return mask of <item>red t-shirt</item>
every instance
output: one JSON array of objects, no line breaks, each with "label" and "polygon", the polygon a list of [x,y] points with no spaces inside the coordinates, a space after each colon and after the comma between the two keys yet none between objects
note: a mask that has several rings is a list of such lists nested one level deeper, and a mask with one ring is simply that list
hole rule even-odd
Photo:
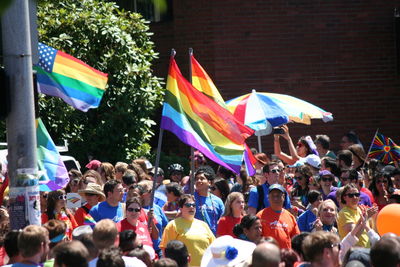
[{"label": "red t-shirt", "polygon": [[296,235],[300,233],[295,217],[288,211],[284,209],[279,213],[274,211],[269,207],[258,212],[256,216],[260,218],[262,226],[262,235],[265,237],[270,236],[276,239],[279,244],[280,248],[291,248],[291,238]]},{"label": "red t-shirt", "polygon": [[217,236],[228,235],[235,237],[235,236],[233,233],[233,229],[236,224],[239,224],[243,216],[241,216],[238,218],[236,218],[232,216],[224,216],[219,219],[217,229]]},{"label": "red t-shirt", "polygon": [[374,204],[375,202],[375,200],[372,193],[368,188],[362,187],[361,187],[360,191],[366,194],[367,194],[371,201],[371,204]]},{"label": "red t-shirt", "polygon": [[119,232],[121,232],[125,230],[134,230],[137,235],[137,239],[141,241],[143,245],[147,245],[151,247],[153,247],[153,243],[149,232],[147,223],[145,223],[141,222],[143,221],[137,220],[137,226],[134,226],[129,223],[126,218],[121,221],[117,223],[117,228]]},{"label": "red t-shirt", "polygon": [[84,224],[85,217],[89,212],[86,212],[86,211],[83,207],[86,207],[88,211],[93,207],[87,203],[87,204],[82,207],[81,207],[78,209],[77,210],[74,215],[76,221],[79,227],[80,226]]}]

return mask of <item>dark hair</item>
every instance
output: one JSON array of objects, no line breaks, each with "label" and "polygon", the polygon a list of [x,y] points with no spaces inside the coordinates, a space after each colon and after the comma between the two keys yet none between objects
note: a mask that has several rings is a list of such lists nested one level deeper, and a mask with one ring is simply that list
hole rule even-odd
[{"label": "dark hair", "polygon": [[330,145],[330,140],[329,136],[325,135],[316,135],[316,139],[315,139],[314,143],[318,143],[321,144],[322,148],[328,150]]},{"label": "dark hair", "polygon": [[154,263],[154,265],[152,266],[157,267],[178,267],[178,265],[176,261],[172,259],[168,258],[162,258],[158,260]]},{"label": "dark hair", "polygon": [[137,182],[137,176],[136,172],[135,172],[131,170],[126,170],[122,177],[122,182],[128,186],[129,186]]},{"label": "dark hair", "polygon": [[385,236],[382,238],[373,245],[370,251],[370,255],[371,263],[375,266],[397,266],[400,262],[400,241],[399,237],[393,237]]},{"label": "dark hair", "polygon": [[165,186],[166,190],[168,193],[172,193],[174,196],[179,197],[183,194],[182,188],[179,184],[175,182],[172,182],[170,183]]},{"label": "dark hair", "polygon": [[274,160],[275,161],[271,161],[267,164],[263,166],[262,171],[264,173],[269,173],[270,171],[270,167],[273,166],[278,165],[278,162]]},{"label": "dark hair", "polygon": [[126,207],[127,210],[129,206],[134,203],[138,204],[142,209],[141,199],[137,197],[133,197],[127,200],[125,205]]},{"label": "dark hair", "polygon": [[188,202],[188,200],[190,200],[195,201],[194,196],[189,194],[185,194],[181,196],[178,202],[180,208],[183,208],[184,204]]},{"label": "dark hair", "polygon": [[301,233],[294,236],[291,241],[292,249],[297,252],[298,255],[303,258],[303,261],[307,261],[307,259],[303,251],[302,246],[304,239],[311,233],[307,232],[301,232]]},{"label": "dark hair", "polygon": [[93,239],[92,233],[84,233],[77,236],[73,236],[73,240],[77,240],[79,241],[85,246],[89,253],[89,257],[92,258],[96,258],[98,254],[98,250],[95,245]]},{"label": "dark hair", "polygon": [[103,249],[100,253],[97,263],[97,267],[124,267],[125,263],[123,259],[120,251],[119,248],[115,247],[108,247],[110,248]]},{"label": "dark hair", "polygon": [[125,230],[119,233],[119,247],[123,253],[124,252],[125,252],[133,250],[135,248],[134,243],[136,239],[137,235],[134,230]]},{"label": "dark hair", "polygon": [[55,219],[55,214],[54,212],[56,204],[59,199],[59,195],[60,196],[65,194],[65,191],[61,189],[57,189],[59,190],[49,192],[47,196],[47,206],[46,213],[48,217],[48,220]]},{"label": "dark hair", "polygon": [[343,135],[343,137],[347,137],[351,143],[356,144],[361,144],[361,143],[357,135],[354,131],[349,131],[349,132]]},{"label": "dark hair", "polygon": [[294,262],[295,263],[301,260],[299,256],[294,249],[284,248],[280,250],[281,254],[281,262],[284,262],[285,264],[285,266],[294,266]]},{"label": "dark hair", "polygon": [[349,150],[342,150],[340,151],[339,151],[337,155],[337,159],[342,161],[344,162],[346,166],[351,166],[352,162],[352,152]]},{"label": "dark hair", "polygon": [[224,203],[225,203],[226,199],[230,192],[230,190],[228,182],[223,178],[216,178],[214,181],[214,185],[221,193],[221,198]]},{"label": "dark hair", "polygon": [[223,176],[220,176],[221,178],[228,179],[232,177],[235,177],[235,174],[230,170],[222,166],[219,166],[217,170],[217,173]]},{"label": "dark hair", "polygon": [[18,255],[19,254],[18,243],[17,245],[18,239],[18,235],[19,237],[20,231],[18,230],[11,230],[5,235],[4,242],[4,247],[7,254],[10,258]]},{"label": "dark hair", "polygon": [[88,265],[89,253],[85,246],[79,241],[75,240],[69,242],[62,242],[56,245],[53,250],[54,258],[54,262],[56,266],[61,266],[62,264],[67,267],[87,267]]},{"label": "dark hair", "polygon": [[112,193],[118,184],[121,184],[121,182],[115,179],[110,179],[112,180],[108,180],[104,185],[104,186],[103,190],[106,197],[108,197],[108,193],[110,192]]},{"label": "dark hair", "polygon": [[215,179],[215,172],[211,166],[207,165],[203,165],[198,168],[195,173],[195,177],[200,174],[204,174],[207,179],[207,180],[212,181]]},{"label": "dark hair", "polygon": [[64,221],[53,219],[52,219],[48,221],[42,226],[45,227],[48,231],[49,232],[50,246],[49,244],[50,249],[54,247],[57,243],[61,242],[63,240],[58,240],[54,242],[51,240],[54,238],[61,235],[66,235],[67,225]]},{"label": "dark hair", "polygon": [[320,192],[316,190],[312,190],[308,192],[307,197],[308,202],[312,204],[313,203],[318,200],[318,199],[321,195],[321,192]]},{"label": "dark hair", "polygon": [[165,250],[165,257],[170,258],[176,261],[178,265],[178,266],[183,267],[188,266],[188,258],[189,254],[187,248],[183,242],[176,240],[172,240],[167,243]]},{"label": "dark hair", "polygon": [[324,163],[324,164],[326,168],[330,168],[331,173],[335,175],[336,177],[340,176],[340,169],[335,159],[333,159],[329,157],[324,157],[320,160],[325,162]]},{"label": "dark hair", "polygon": [[374,176],[373,177],[371,184],[370,182],[369,190],[372,192],[373,196],[378,196],[379,194],[379,192],[376,186],[376,180],[380,178],[383,178],[387,180],[388,182],[388,193],[391,194],[394,192],[392,180],[390,174],[381,172],[376,172]]},{"label": "dark hair", "polygon": [[355,189],[359,190],[358,189],[354,184],[347,184],[347,185],[343,187],[343,189],[340,199],[341,197],[341,200],[342,204],[346,204],[346,202],[344,198],[347,192],[354,188]]},{"label": "dark hair", "polygon": [[307,136],[301,136],[298,141],[298,143],[302,143],[305,147],[307,150],[306,155],[314,154],[313,150],[311,149],[309,144],[308,143],[306,139]]},{"label": "dark hair", "polygon": [[236,224],[233,229],[233,232],[236,237],[240,237],[240,235],[244,234],[244,229],[250,229],[255,222],[261,219],[253,215],[245,215],[241,220],[240,224]]},{"label": "dark hair", "polygon": [[131,257],[135,257],[142,261],[147,266],[152,266],[152,264],[150,256],[148,252],[142,248],[135,248],[129,252],[127,256]]}]

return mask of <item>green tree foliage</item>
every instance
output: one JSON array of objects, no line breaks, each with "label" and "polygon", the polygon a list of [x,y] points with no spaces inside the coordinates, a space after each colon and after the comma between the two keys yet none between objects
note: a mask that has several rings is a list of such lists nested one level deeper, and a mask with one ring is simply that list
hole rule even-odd
[{"label": "green tree foliage", "polygon": [[71,153],[83,162],[87,161],[87,156],[91,155],[100,160],[114,162],[120,160],[125,160],[148,154],[151,148],[147,142],[153,134],[151,128],[155,123],[151,118],[155,110],[161,105],[163,92],[160,79],[154,76],[151,70],[151,62],[157,57],[147,23],[141,18],[140,14],[119,10],[115,3],[104,2],[100,0],[65,0],[61,1],[43,0],[38,2],[38,22],[39,40],[48,45],[72,55],[82,60],[91,66],[109,75],[108,87],[104,95],[99,108],[90,110],[86,113],[73,109],[58,98],[41,96],[39,100],[39,113],[47,128],[56,143],[62,143],[63,138],[69,141]]}]

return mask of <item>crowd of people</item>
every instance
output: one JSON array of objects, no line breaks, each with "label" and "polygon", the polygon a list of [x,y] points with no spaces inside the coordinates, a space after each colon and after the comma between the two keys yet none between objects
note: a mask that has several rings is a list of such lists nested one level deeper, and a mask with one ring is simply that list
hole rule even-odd
[{"label": "crowd of people", "polygon": [[[353,131],[344,135],[340,143],[342,149],[336,153],[330,150],[330,141],[328,135],[302,136],[295,145],[286,126],[282,126],[283,134],[274,134],[274,153],[270,156],[254,151],[256,174],[249,177],[244,167],[238,175],[221,166],[214,169],[203,155],[197,150],[194,157],[195,170],[192,176],[194,185],[191,189],[190,173],[177,163],[172,163],[165,172],[160,167],[156,170],[147,159],[136,159],[130,163],[118,162],[114,164],[93,160],[86,165],[87,171],[83,174],[77,170],[69,170],[70,180],[66,188],[50,192],[40,192],[42,220],[42,226],[30,225],[21,230],[10,230],[6,195],[0,210],[0,264],[17,267],[40,266],[184,266],[300,266],[362,266],[389,267],[400,266],[400,237],[392,233],[379,236],[376,225],[376,219],[380,210],[390,203],[400,203],[400,170],[396,163],[385,165],[373,159],[367,159],[365,150]],[[82,206],[77,208],[67,208],[67,193],[76,193],[81,196]],[[282,152],[281,141],[286,141],[289,153]]]}]

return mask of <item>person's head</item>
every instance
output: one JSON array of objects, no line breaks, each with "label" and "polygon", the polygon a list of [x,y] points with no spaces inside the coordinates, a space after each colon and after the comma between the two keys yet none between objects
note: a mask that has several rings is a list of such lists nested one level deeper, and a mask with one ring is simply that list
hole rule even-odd
[{"label": "person's head", "polygon": [[173,259],[177,263],[179,267],[185,267],[189,266],[190,258],[187,247],[186,246],[183,242],[176,240],[172,240],[167,243],[165,250],[165,257],[168,258]]},{"label": "person's head", "polygon": [[82,189],[77,192],[87,201],[87,203],[92,207],[98,204],[98,202],[101,202],[105,200],[106,199],[102,189],[101,186],[95,183],[88,183],[85,189]]},{"label": "person's head", "polygon": [[348,149],[348,147],[354,144],[361,144],[361,143],[358,137],[354,131],[347,132],[349,133],[344,134],[341,140],[340,145],[342,150]]},{"label": "person's head", "polygon": [[337,157],[338,166],[342,169],[344,168],[348,169],[351,167],[352,161],[352,152],[347,149],[346,150],[342,150],[338,152]]},{"label": "person's head", "polygon": [[126,170],[123,175],[121,179],[124,187],[128,187],[136,183],[137,183],[138,179],[136,172],[135,172],[132,170]]},{"label": "person's head", "polygon": [[87,184],[90,183],[96,183],[100,185],[103,185],[100,174],[97,171],[93,170],[89,170],[85,172],[81,180],[81,188],[84,189]]},{"label": "person's head", "polygon": [[[207,165],[207,160],[203,153],[202,154],[199,150],[195,150],[194,153],[194,158],[193,156],[195,168],[196,170],[199,166],[203,165]],[[191,156],[188,158],[191,159]]]},{"label": "person's head", "polygon": [[341,172],[339,179],[341,183],[342,186],[344,186],[350,183],[350,170],[348,169],[342,169]]},{"label": "person's head", "polygon": [[162,258],[158,260],[154,263],[154,267],[178,267],[178,265],[176,261],[172,259],[168,258]]},{"label": "person's head", "polygon": [[54,264],[55,267],[88,267],[89,253],[85,246],[79,241],[75,240],[69,242],[63,242],[56,245],[53,250],[53,254],[55,259]]},{"label": "person's head", "polygon": [[400,189],[400,168],[396,168],[392,173],[393,179],[393,184],[394,188],[399,189]]},{"label": "person's head", "polygon": [[128,168],[128,164],[124,162],[117,162],[115,165],[115,177],[117,180],[121,180],[124,174],[127,170]]},{"label": "person's head", "polygon": [[341,197],[341,202],[348,207],[355,209],[357,206],[360,198],[360,194],[358,189],[355,185],[351,184],[347,184],[349,185],[344,186],[343,191]]},{"label": "person's head", "polygon": [[271,161],[263,167],[263,172],[265,177],[266,177],[268,184],[270,184],[271,185],[279,182],[279,178],[280,170],[277,162],[275,161]]},{"label": "person's head", "polygon": [[97,257],[98,255],[98,250],[95,245],[93,240],[93,236],[92,233],[84,233],[77,236],[73,237],[73,240],[77,240],[79,241],[85,246],[89,253],[89,261]]},{"label": "person's head", "polygon": [[323,200],[321,192],[316,190],[310,190],[307,194],[307,199],[310,204],[311,204],[313,208],[317,208],[322,202]]},{"label": "person's head", "polygon": [[235,177],[235,173],[232,171],[222,166],[218,166],[216,176],[224,179],[229,179],[233,177]]},{"label": "person's head", "polygon": [[148,173],[148,164],[150,168],[152,167],[151,163],[147,160],[142,158],[137,159],[133,160],[133,164],[134,163],[138,164],[143,171],[147,176]]},{"label": "person's head", "polygon": [[316,139],[314,141],[315,144],[318,152],[321,157],[325,155],[328,151],[330,146],[330,140],[329,136],[325,135],[316,135]]},{"label": "person's head", "polygon": [[93,240],[97,249],[100,250],[113,246],[114,243],[117,238],[118,234],[118,231],[116,225],[112,220],[108,219],[104,219],[102,220],[98,221],[93,230]]},{"label": "person's head", "polygon": [[257,169],[261,169],[271,161],[265,153],[256,153],[258,154],[254,154],[255,160],[256,158],[255,167]]},{"label": "person's head", "polygon": [[129,257],[135,257],[142,261],[146,266],[151,267],[152,265],[152,260],[150,255],[146,250],[144,247],[142,248],[136,248],[130,251],[127,255]]},{"label": "person's head", "polygon": [[210,186],[211,193],[212,193],[217,196],[225,203],[227,197],[230,191],[229,185],[227,180],[223,178],[216,178],[215,180],[214,178],[213,184],[214,185]]},{"label": "person's head", "polygon": [[228,196],[225,203],[225,208],[223,216],[233,216],[236,214],[242,215],[244,212],[245,202],[243,194],[239,192],[233,192],[228,195]]},{"label": "person's head", "polygon": [[319,172],[319,180],[321,188],[325,189],[323,188],[329,189],[331,188],[334,181],[334,175],[330,172],[326,170],[324,170]]},{"label": "person's head", "polygon": [[184,171],[184,170],[183,166],[178,163],[175,163],[168,166],[169,177],[172,182],[175,182],[180,183],[183,177]]},{"label": "person's head", "polygon": [[390,193],[391,193],[393,185],[392,182],[390,175],[386,173],[380,172],[376,172],[374,176],[373,175],[372,183],[371,183],[369,188],[374,196],[376,196],[383,195],[385,190]]},{"label": "person's head", "polygon": [[70,179],[68,184],[66,188],[66,192],[68,193],[70,192],[77,193],[77,192],[79,189],[80,185],[80,181],[82,177],[82,176],[81,172],[75,169],[71,169],[68,173],[69,179]]},{"label": "person's head", "polygon": [[170,201],[175,201],[180,198],[180,197],[183,193],[182,187],[177,183],[175,182],[171,182],[165,186],[167,195],[167,200]]},{"label": "person's head", "polygon": [[354,144],[350,146],[349,145],[348,149],[352,154],[352,167],[355,168],[363,164],[364,164],[366,158],[366,154],[362,146],[358,144]]},{"label": "person's head", "polygon": [[294,179],[301,185],[307,185],[308,187],[310,177],[312,177],[312,173],[310,167],[306,165],[302,165],[302,166],[297,167],[295,171],[295,175]]},{"label": "person's head", "polygon": [[324,225],[332,225],[336,222],[337,214],[337,207],[335,203],[330,199],[327,199],[320,204],[318,208],[318,216],[320,217],[321,221]]},{"label": "person's head", "polygon": [[123,259],[120,251],[119,248],[115,247],[110,247],[101,251],[99,255],[96,267],[125,267],[125,263]]},{"label": "person's head", "polygon": [[124,255],[128,253],[132,250],[136,248],[142,248],[143,244],[137,238],[137,234],[132,230],[125,230],[119,233],[119,247],[122,252]]},{"label": "person's head", "polygon": [[294,236],[291,241],[292,249],[296,251],[297,254],[301,257],[303,261],[307,261],[307,260],[303,251],[302,246],[304,239],[311,233],[307,232],[302,232],[299,234]]},{"label": "person's head", "polygon": [[310,234],[304,239],[302,247],[305,254],[308,259],[311,263],[327,264],[334,266],[339,266],[339,252],[340,240],[337,234],[321,231],[317,231]]},{"label": "person's head", "polygon": [[4,247],[7,254],[11,261],[10,263],[15,263],[14,258],[16,258],[21,255],[20,254],[18,247],[18,237],[20,233],[20,231],[18,230],[11,230],[5,235],[4,242]]},{"label": "person's head", "polygon": [[185,195],[182,195],[178,202],[182,216],[185,219],[189,220],[193,220],[196,210],[196,204],[193,196],[188,194],[183,194]]},{"label": "person's head", "polygon": [[114,202],[118,203],[118,202],[122,201],[124,190],[122,185],[120,181],[113,179],[112,180],[108,180],[104,185],[104,186],[103,190],[106,197],[107,202]]},{"label": "person's head", "polygon": [[311,139],[308,141],[310,141],[314,144],[310,137],[308,136],[304,136],[300,137],[296,145],[296,150],[297,154],[301,157],[305,157],[310,154],[313,154],[313,152],[310,146],[310,142],[307,141],[307,137]]},{"label": "person's head", "polygon": [[141,209],[142,208],[141,201],[138,197],[134,197],[129,199],[126,201],[126,217],[129,222],[136,222],[140,215]]},{"label": "person's head", "polygon": [[141,181],[137,184],[143,188],[143,190],[140,196],[142,200],[143,205],[146,206],[150,205],[151,198],[152,194],[153,186],[153,181],[147,180],[143,180]]},{"label": "person's head", "polygon": [[371,262],[374,267],[390,267],[394,266],[399,267],[400,265],[400,237],[383,236],[380,240],[373,245],[370,251],[370,256]]},{"label": "person's head", "polygon": [[259,243],[262,237],[262,225],[260,220],[261,219],[257,217],[252,215],[247,215],[242,218],[241,223],[234,226],[233,232],[235,236],[239,238],[243,235],[249,240],[257,244]]},{"label": "person's head", "polygon": [[46,257],[49,250],[49,243],[50,243],[47,229],[41,226],[35,225],[28,225],[21,231],[18,237],[18,249],[23,259],[35,257],[39,258],[41,263]]},{"label": "person's head", "polygon": [[286,194],[286,192],[284,188],[280,185],[278,184],[274,184],[269,187],[268,197],[270,204],[271,209],[275,211],[280,211],[282,210]]},{"label": "person's head", "polygon": [[203,165],[205,166],[201,166],[196,170],[195,175],[195,182],[196,190],[198,191],[202,191],[206,192],[213,181],[214,181],[215,177],[215,173],[213,169],[209,166],[207,165]]},{"label": "person's head", "polygon": [[115,179],[115,172],[114,167],[111,163],[107,162],[102,162],[99,169],[99,172],[103,180],[106,181],[110,180]]},{"label": "person's head", "polygon": [[271,243],[267,242],[263,242],[258,245],[257,246],[253,252],[252,257],[252,262],[250,266],[253,267],[279,267],[281,260],[280,250],[279,247]]},{"label": "person's head", "polygon": [[54,219],[55,217],[55,212],[59,212],[66,207],[66,203],[67,197],[64,190],[60,189],[57,190],[53,191],[52,191],[48,193],[47,198],[47,206],[46,215],[47,213],[49,219]]},{"label": "person's head", "polygon": [[49,247],[51,249],[59,243],[63,241],[67,238],[66,235],[67,225],[64,221],[52,219],[48,221],[42,226],[44,227],[48,230],[49,234],[50,243]]},{"label": "person's head", "polygon": [[300,261],[300,258],[296,251],[292,249],[288,248],[284,248],[280,250],[281,256],[281,262],[285,263],[285,266],[293,266],[296,262]]},{"label": "person's head", "polygon": [[329,171],[336,176],[340,176],[340,170],[336,160],[331,158],[332,157],[324,157],[322,158],[321,159],[321,170],[327,170]]}]

